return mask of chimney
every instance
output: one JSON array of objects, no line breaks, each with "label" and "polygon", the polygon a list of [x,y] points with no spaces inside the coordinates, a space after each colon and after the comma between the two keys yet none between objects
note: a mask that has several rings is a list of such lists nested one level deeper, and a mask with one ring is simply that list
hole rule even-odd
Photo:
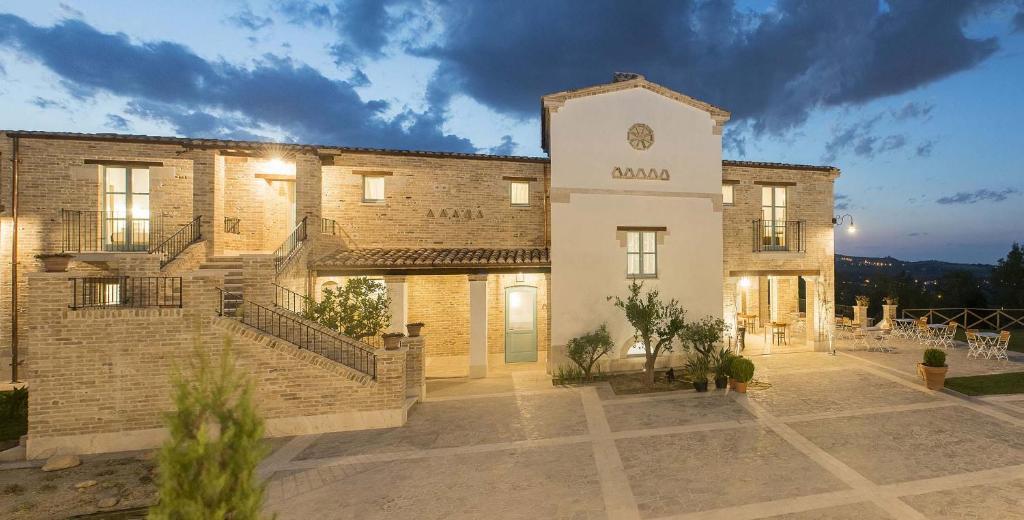
[{"label": "chimney", "polygon": [[643,75],[638,73],[628,72],[613,72],[613,81],[614,83],[639,79],[645,79]]}]

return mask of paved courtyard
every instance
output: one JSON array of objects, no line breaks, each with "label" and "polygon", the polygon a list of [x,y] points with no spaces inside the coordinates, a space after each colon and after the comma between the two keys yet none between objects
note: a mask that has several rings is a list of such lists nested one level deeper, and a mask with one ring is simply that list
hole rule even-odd
[{"label": "paved courtyard", "polygon": [[515,371],[483,380],[440,380],[429,383],[427,401],[415,407],[405,428],[296,437],[284,442],[264,463],[260,471],[270,479],[268,507],[282,518],[565,518],[708,518],[862,519],[1024,517],[1024,414],[1014,412],[1023,401],[965,399],[924,389],[910,369],[894,368],[859,354],[796,353],[756,358],[758,373],[748,395],[722,391],[697,394],[692,391],[617,397],[605,386],[554,389],[541,375]]}]

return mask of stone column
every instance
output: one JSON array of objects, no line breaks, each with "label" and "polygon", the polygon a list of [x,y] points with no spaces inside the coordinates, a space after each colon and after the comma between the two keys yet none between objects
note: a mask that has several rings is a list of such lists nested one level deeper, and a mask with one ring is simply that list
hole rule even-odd
[{"label": "stone column", "polygon": [[479,378],[486,377],[488,364],[487,339],[487,274],[469,275],[470,323],[469,378]]},{"label": "stone column", "polygon": [[859,324],[859,328],[867,328],[868,315],[867,317],[868,307],[866,306],[855,305],[854,308],[854,322]]},{"label": "stone column", "polygon": [[[207,255],[218,255],[223,253],[223,240],[217,240],[223,233],[225,176],[224,169],[224,158],[214,150],[196,150],[185,155],[193,160],[193,218],[202,216],[201,227],[201,233],[207,244]],[[166,233],[174,233],[177,229],[167,229]]]},{"label": "stone column", "polygon": [[384,281],[390,301],[389,310],[391,317],[391,321],[389,326],[387,332],[392,333],[401,333],[407,335],[406,325],[408,321],[408,287],[406,276],[384,276]]},{"label": "stone column", "polygon": [[883,304],[883,316],[882,321],[877,325],[883,329],[892,329],[893,325],[893,321],[896,317],[897,305]]},{"label": "stone column", "polygon": [[805,276],[807,303],[807,313],[806,317],[807,325],[807,339],[808,345],[812,345],[816,351],[825,351],[829,349],[828,336],[834,332],[834,309],[832,305],[834,296],[828,285],[821,276]]},{"label": "stone column", "polygon": [[297,154],[294,159],[296,168],[296,223],[304,217],[308,217],[307,225],[310,230],[319,233],[320,225],[319,219],[322,214],[322,162],[316,154]]},{"label": "stone column", "polygon": [[242,295],[244,299],[264,306],[273,306],[275,297],[275,289],[272,284],[275,276],[274,258],[272,254],[244,254],[240,256],[242,264]]}]

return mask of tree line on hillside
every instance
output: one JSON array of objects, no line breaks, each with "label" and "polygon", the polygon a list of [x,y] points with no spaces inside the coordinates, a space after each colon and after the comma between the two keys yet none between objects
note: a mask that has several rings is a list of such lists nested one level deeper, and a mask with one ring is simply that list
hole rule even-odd
[{"label": "tree line on hillside", "polygon": [[959,308],[963,307],[980,308],[1024,309],[1024,250],[1019,243],[1014,243],[1005,258],[1000,259],[987,278],[962,269],[953,269],[945,272],[936,280],[918,280],[905,270],[898,274],[879,274],[867,280],[855,279],[844,279],[837,271],[836,300],[840,305],[853,305],[856,296],[866,296],[870,298],[869,315],[880,316],[883,298],[894,297],[898,300],[900,308]]}]

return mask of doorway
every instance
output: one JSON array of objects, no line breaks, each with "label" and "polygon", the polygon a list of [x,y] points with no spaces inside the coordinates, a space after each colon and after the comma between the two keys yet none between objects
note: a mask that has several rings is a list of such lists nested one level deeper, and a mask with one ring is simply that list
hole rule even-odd
[{"label": "doorway", "polygon": [[536,318],[537,302],[537,288],[530,286],[514,286],[506,288],[505,301],[505,363],[533,362],[537,361],[537,322]]}]

